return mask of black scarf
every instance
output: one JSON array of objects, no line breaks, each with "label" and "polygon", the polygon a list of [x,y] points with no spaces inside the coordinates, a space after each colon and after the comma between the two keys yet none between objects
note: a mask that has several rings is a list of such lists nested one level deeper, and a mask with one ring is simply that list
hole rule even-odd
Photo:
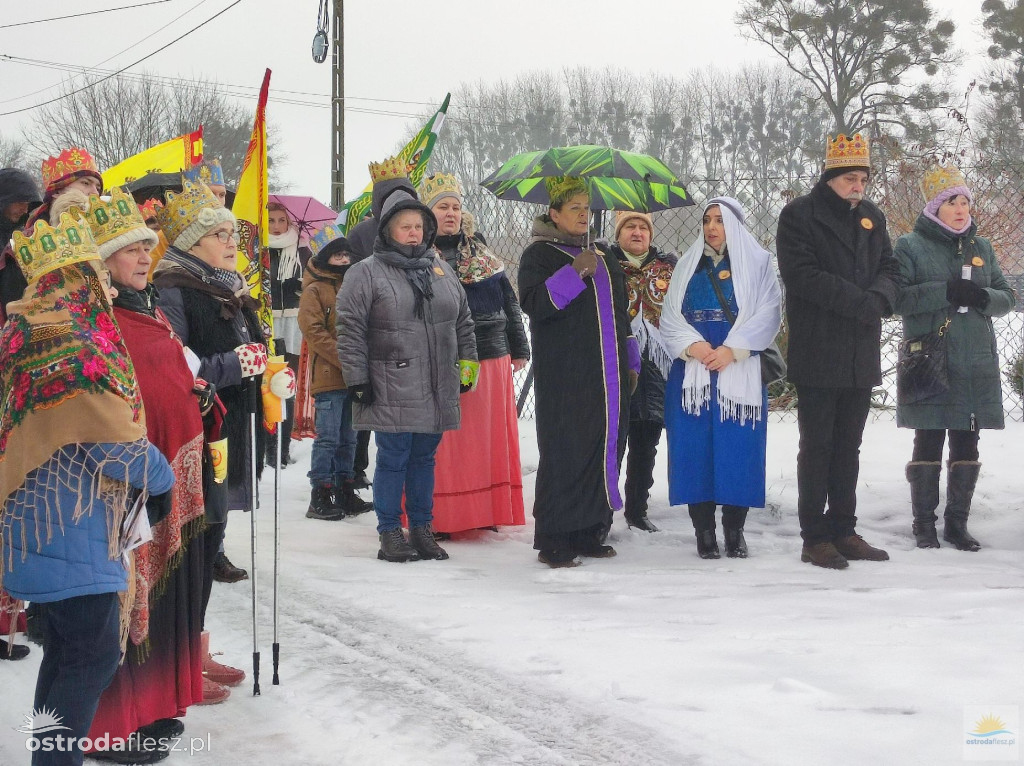
[{"label": "black scarf", "polygon": [[132,312],[145,314],[151,317],[155,316],[155,308],[158,295],[156,289],[152,284],[148,284],[143,290],[139,291],[114,281],[114,286],[119,293],[113,302],[114,306]]}]

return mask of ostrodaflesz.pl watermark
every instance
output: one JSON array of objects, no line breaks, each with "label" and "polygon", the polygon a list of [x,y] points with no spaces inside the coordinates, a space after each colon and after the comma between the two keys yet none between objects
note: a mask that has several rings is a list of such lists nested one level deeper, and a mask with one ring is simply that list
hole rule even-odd
[{"label": "ostrodaflesz.pl watermark", "polygon": [[67,752],[90,751],[149,753],[159,750],[171,752],[183,752],[191,755],[212,750],[212,736],[208,734],[204,737],[185,737],[181,736],[153,737],[134,732],[127,737],[111,737],[108,732],[96,738],[68,736],[62,733],[71,729],[63,724],[61,716],[45,708],[25,717],[25,723],[16,730],[27,735],[26,749],[32,752]]}]

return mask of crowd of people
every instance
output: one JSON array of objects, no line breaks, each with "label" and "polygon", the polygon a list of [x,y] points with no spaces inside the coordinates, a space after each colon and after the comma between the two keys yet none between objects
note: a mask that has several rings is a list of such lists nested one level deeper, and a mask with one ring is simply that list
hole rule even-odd
[{"label": "crowd of people", "polygon": [[[152,764],[168,756],[158,743],[181,733],[188,706],[223,702],[246,673],[214,660],[205,624],[213,583],[247,578],[223,553],[229,511],[254,511],[263,467],[288,468],[295,405],[283,412],[281,452],[262,426],[266,391],[288,403],[300,374],[315,411],[307,519],[330,522],[374,511],[382,561],[447,560],[441,541],[468,531],[526,524],[513,373],[533,365],[539,456],[533,510],[537,559],[554,569],[617,555],[608,538],[616,509],[639,532],[659,532],[647,513],[658,447],[667,440],[669,502],[687,507],[701,560],[721,557],[715,518],[720,505],[725,556],[749,557],[744,528],[749,509],[766,506],[767,385],[786,373],[799,399],[798,510],[803,561],[832,570],[889,557],[856,533],[859,450],[873,388],[881,383],[881,322],[895,313],[903,318],[897,424],[915,430],[913,453],[906,467],[917,547],[936,548],[943,447],[949,441],[943,539],[962,551],[981,549],[966,527],[979,474],[979,430],[1004,426],[998,357],[992,321],[1016,305],[989,242],[976,233],[970,189],[955,167],[937,166],[924,173],[924,207],[913,229],[891,244],[884,214],[864,196],[871,172],[868,140],[840,135],[827,141],[823,172],[811,192],[788,203],[779,216],[776,258],[749,232],[742,202],[724,195],[703,202],[700,235],[681,256],[658,249],[650,213],[619,210],[610,241],[593,232],[587,180],[569,176],[546,178],[549,209],[535,219],[514,285],[464,204],[456,177],[438,172],[414,186],[397,158],[371,165],[373,214],[346,234],[333,222],[304,239],[287,206],[268,205],[273,338],[264,337],[255,302],[237,269],[237,226],[216,161],[189,170],[161,200],[135,200],[123,189],[106,190],[89,152],[72,148],[43,162],[43,194],[26,172],[0,169],[0,320],[0,582],[5,635],[26,629],[23,602],[44,648],[33,708],[58,714],[69,736],[95,743],[119,738],[127,748],[85,747],[93,759]],[[83,748],[55,749],[53,732],[40,732],[32,764],[82,763]],[[788,329],[787,372],[774,360],[784,310]],[[940,348],[944,363],[921,371],[922,348]],[[371,502],[357,494],[368,487],[370,433],[376,445]],[[30,649],[5,640],[0,659],[21,659]],[[267,369],[270,341],[284,361]]]}]

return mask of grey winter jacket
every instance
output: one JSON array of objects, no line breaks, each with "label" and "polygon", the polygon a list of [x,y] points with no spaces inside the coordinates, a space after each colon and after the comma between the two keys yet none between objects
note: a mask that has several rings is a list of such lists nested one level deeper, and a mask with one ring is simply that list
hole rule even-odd
[{"label": "grey winter jacket", "polygon": [[[945,334],[950,388],[946,393],[911,405],[897,405],[897,425],[910,428],[968,430],[1003,427],[1004,420],[998,351],[991,317],[1003,316],[1014,308],[1015,298],[999,267],[989,240],[976,236],[975,225],[958,237],[922,215],[918,218],[913,232],[898,238],[894,253],[900,269],[902,287],[894,310],[903,317],[904,339],[914,338],[938,330],[949,316],[951,323]],[[964,263],[972,264],[972,281],[986,289],[990,301],[985,309],[970,308],[966,313],[959,313],[946,301],[947,280],[959,277]]]},{"label": "grey winter jacket", "polygon": [[[370,404],[353,403],[353,428],[396,433],[438,433],[460,427],[458,359],[477,360],[473,323],[466,296],[453,270],[438,256],[431,273],[433,297],[424,301],[422,318],[416,316],[414,293],[404,270],[384,262],[377,254],[389,246],[381,233],[375,242],[373,256],[351,266],[339,291],[336,309],[338,351],[345,380],[350,389],[369,382],[373,399]],[[381,232],[386,231],[387,222],[398,210],[413,208],[425,211],[425,245],[432,245],[436,226],[430,209],[411,199],[386,212],[381,219]]]}]

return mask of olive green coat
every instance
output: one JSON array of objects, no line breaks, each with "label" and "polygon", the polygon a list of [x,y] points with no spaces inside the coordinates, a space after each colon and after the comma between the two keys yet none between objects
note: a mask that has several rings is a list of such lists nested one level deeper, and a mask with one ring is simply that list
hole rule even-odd
[{"label": "olive green coat", "polygon": [[[894,312],[903,316],[903,338],[912,338],[937,331],[950,316],[951,323],[946,332],[950,388],[946,393],[922,402],[897,407],[898,426],[919,429],[975,430],[1003,428],[1004,420],[999,360],[992,318],[1008,314],[1015,306],[1015,296],[1002,274],[989,241],[976,235],[975,224],[963,235],[955,235],[921,214],[912,233],[900,237],[895,246],[894,255],[900,268],[901,289]],[[986,289],[990,300],[985,310],[970,308],[967,313],[959,313],[946,300],[947,281],[961,275],[961,266],[972,263],[972,280]]]}]

